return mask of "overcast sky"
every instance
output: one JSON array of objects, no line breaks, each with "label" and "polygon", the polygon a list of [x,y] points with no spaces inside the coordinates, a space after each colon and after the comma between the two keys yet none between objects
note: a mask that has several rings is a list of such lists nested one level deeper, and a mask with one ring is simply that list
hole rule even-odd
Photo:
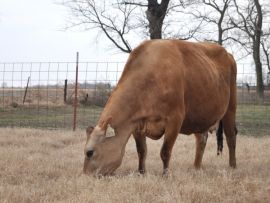
[{"label": "overcast sky", "polygon": [[96,39],[96,32],[94,31],[85,32],[74,29],[73,30],[63,31],[66,25],[66,21],[68,16],[66,8],[56,4],[56,0],[0,0],[0,62],[49,61],[75,61],[76,50],[80,52],[80,61],[125,61],[127,57],[126,53],[121,55],[118,51],[108,48],[108,42],[102,38]]},{"label": "overcast sky", "polygon": [[[127,54],[124,54],[113,48],[105,36],[97,38],[97,34],[96,30],[87,32],[76,29],[65,31],[63,30],[66,26],[68,17],[68,10],[63,6],[55,3],[62,0],[0,0],[0,62],[58,62],[75,61],[76,53],[78,50],[80,53],[80,61],[98,62],[125,62],[128,56]],[[242,68],[239,65],[239,70]]]}]

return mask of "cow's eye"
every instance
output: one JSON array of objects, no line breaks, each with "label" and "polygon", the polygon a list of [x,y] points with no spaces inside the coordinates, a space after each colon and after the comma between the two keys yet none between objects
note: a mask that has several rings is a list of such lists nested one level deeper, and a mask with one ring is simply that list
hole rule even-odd
[{"label": "cow's eye", "polygon": [[94,154],[94,150],[89,150],[89,152],[88,150],[86,154],[87,158],[89,158],[90,159],[93,155]]}]

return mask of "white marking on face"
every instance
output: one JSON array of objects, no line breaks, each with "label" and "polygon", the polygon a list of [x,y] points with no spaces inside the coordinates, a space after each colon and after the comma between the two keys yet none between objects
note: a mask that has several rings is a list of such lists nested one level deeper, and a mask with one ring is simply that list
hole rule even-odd
[{"label": "white marking on face", "polygon": [[105,131],[103,130],[98,126],[96,126],[90,135],[89,138],[86,143],[84,152],[85,152],[86,155],[87,151],[92,150],[93,150],[96,145],[104,140],[105,136]]}]

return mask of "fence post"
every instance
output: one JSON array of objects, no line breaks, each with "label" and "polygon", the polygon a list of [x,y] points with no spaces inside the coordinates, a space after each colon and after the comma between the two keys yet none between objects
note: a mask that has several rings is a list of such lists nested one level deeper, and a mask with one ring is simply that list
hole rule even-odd
[{"label": "fence post", "polygon": [[67,81],[69,80],[65,79],[64,90],[64,103],[66,103],[67,95]]},{"label": "fence post", "polygon": [[73,107],[74,105],[73,118],[73,131],[77,130],[76,129],[77,117],[77,103],[78,105],[77,98],[78,82],[78,73],[79,57],[79,52],[77,52],[76,55],[76,73],[75,88],[75,95],[74,102]]},{"label": "fence post", "polygon": [[30,77],[29,75],[28,79],[27,84],[25,91],[23,101],[23,105],[25,102],[26,97],[28,89],[28,88]]}]

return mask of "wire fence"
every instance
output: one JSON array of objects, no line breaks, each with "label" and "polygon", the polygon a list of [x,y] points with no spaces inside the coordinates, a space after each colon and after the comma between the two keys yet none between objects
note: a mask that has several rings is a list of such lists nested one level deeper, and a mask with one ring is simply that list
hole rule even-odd
[{"label": "wire fence", "polygon": [[[0,127],[26,127],[55,129],[60,128],[66,128],[71,129],[76,127],[80,128],[84,128],[89,125],[95,125],[105,104],[122,73],[125,63],[119,62],[78,62],[78,73],[76,70],[76,62],[24,62],[22,63],[0,63],[0,83],[1,87],[0,94]],[[237,123],[240,133],[251,135],[270,135],[270,88],[266,85],[263,99],[258,98],[256,92],[256,81],[255,72],[246,64],[238,64],[238,87],[237,91],[238,99]],[[76,84],[76,73],[78,77],[78,81]],[[266,77],[265,83],[269,84]],[[77,85],[77,95],[75,95]],[[74,112],[76,112],[76,116],[74,118]]]},{"label": "wire fence", "polygon": [[[34,63],[0,63],[0,83],[1,87],[0,100],[0,127],[10,126],[45,128],[72,128],[74,121],[74,112],[76,77],[76,63],[72,62],[36,62]],[[78,103],[76,124],[80,127],[84,127],[90,124],[95,124],[97,119],[109,96],[111,91],[116,84],[124,67],[124,63],[90,62],[79,62],[78,81],[78,93],[77,95]]]}]

